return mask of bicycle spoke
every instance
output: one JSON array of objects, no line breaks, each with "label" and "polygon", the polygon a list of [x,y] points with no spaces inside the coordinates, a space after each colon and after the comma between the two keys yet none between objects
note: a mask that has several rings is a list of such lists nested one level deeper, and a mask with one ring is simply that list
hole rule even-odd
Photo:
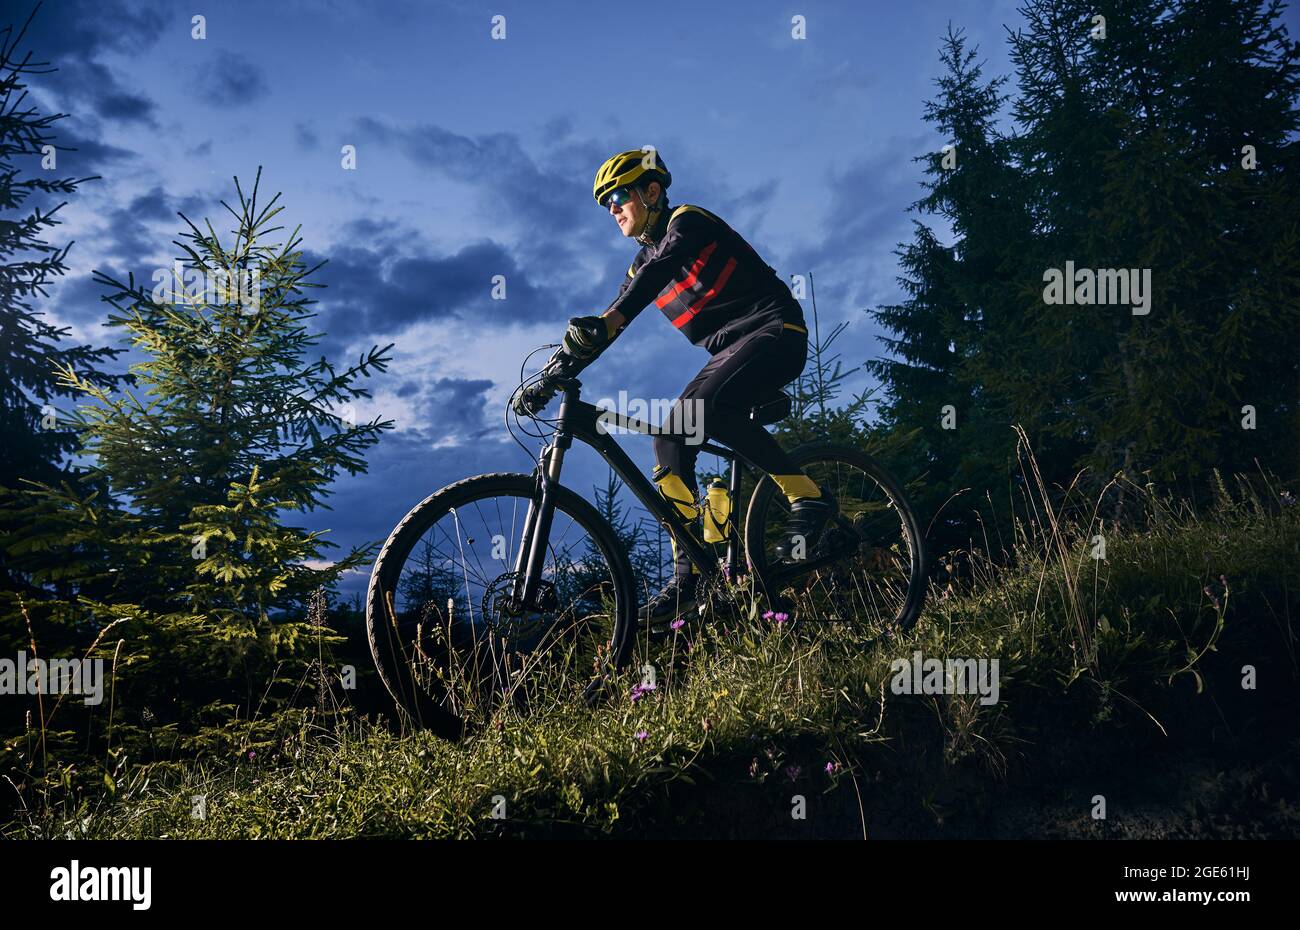
[{"label": "bicycle spoke", "polygon": [[531,495],[520,492],[468,497],[431,514],[401,556],[390,555],[394,611],[398,625],[402,655],[410,662],[416,685],[456,716],[485,714],[492,706],[538,696],[542,680],[582,683],[601,668],[601,656],[611,655],[616,613],[610,595],[616,588],[608,559],[583,522],[562,506],[556,506],[542,561],[536,597],[530,605],[517,604],[516,570]]},{"label": "bicycle spoke", "polygon": [[808,569],[802,570],[797,562],[781,562],[775,557],[775,544],[783,535],[790,511],[789,503],[778,492],[769,495],[764,512],[750,517],[762,521],[763,565],[776,565],[774,577],[787,579],[778,583],[788,597],[794,597],[802,617],[845,621],[869,627],[889,627],[909,609],[909,597],[920,558],[914,543],[914,533],[890,491],[866,468],[828,453],[828,458],[805,461],[801,468],[835,497],[839,512],[808,555]]}]

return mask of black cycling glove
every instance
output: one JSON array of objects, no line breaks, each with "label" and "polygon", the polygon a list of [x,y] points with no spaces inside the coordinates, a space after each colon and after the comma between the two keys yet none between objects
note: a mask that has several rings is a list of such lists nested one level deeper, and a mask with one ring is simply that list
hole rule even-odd
[{"label": "black cycling glove", "polygon": [[543,367],[540,379],[518,392],[512,407],[518,415],[534,415],[545,407],[558,391],[560,379],[575,377],[585,366],[586,362],[572,357],[563,348],[555,352]]},{"label": "black cycling glove", "polygon": [[565,351],[574,358],[585,361],[593,359],[608,345],[613,336],[604,317],[596,316],[571,318],[563,342]]}]

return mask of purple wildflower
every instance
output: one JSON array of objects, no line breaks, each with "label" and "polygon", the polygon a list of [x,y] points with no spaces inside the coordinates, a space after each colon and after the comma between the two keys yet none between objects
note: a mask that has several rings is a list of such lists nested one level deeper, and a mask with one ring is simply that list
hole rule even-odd
[{"label": "purple wildflower", "polygon": [[762,619],[767,620],[771,620],[774,616],[774,612],[770,610],[762,614]]},{"label": "purple wildflower", "polygon": [[834,775],[839,768],[839,763],[832,761],[826,763],[825,770],[826,774],[830,775]]},{"label": "purple wildflower", "polygon": [[784,612],[779,612],[774,614],[773,618],[777,624],[781,624],[789,620],[789,614]]},{"label": "purple wildflower", "polygon": [[785,770],[786,774],[792,782],[797,780],[800,774],[801,770],[800,766],[796,765],[788,765]]},{"label": "purple wildflower", "polygon": [[634,736],[638,741],[643,741],[647,738],[649,734],[646,730],[642,729],[635,732]]},{"label": "purple wildflower", "polygon": [[670,628],[674,630],[680,629],[685,623],[684,618],[677,618],[670,624]]}]

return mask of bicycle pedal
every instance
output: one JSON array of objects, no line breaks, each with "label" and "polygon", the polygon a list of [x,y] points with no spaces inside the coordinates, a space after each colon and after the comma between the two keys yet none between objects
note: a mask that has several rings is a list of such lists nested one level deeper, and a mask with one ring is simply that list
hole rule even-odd
[{"label": "bicycle pedal", "polygon": [[660,641],[669,639],[674,631],[669,624],[663,624],[646,627],[647,635],[650,641]]},{"label": "bicycle pedal", "polygon": [[[699,621],[695,620],[691,615],[695,613],[694,609],[683,612],[677,620],[658,623],[645,627],[652,639],[660,639],[669,637],[674,633],[683,631],[689,626],[697,625],[702,622],[705,615],[705,611],[702,607],[699,611]],[[678,620],[682,621],[675,630],[672,625]]]}]

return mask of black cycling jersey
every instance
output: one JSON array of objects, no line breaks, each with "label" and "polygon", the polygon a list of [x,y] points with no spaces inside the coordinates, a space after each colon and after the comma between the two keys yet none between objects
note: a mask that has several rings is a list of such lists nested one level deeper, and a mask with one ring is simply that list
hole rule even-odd
[{"label": "black cycling jersey", "polygon": [[695,206],[685,205],[663,212],[650,236],[656,242],[642,247],[631,264],[617,299],[610,306],[631,322],[652,299],[665,316],[693,343],[715,355],[744,336],[778,320],[806,332],[802,309],[780,277],[741,236],[713,213]]}]

